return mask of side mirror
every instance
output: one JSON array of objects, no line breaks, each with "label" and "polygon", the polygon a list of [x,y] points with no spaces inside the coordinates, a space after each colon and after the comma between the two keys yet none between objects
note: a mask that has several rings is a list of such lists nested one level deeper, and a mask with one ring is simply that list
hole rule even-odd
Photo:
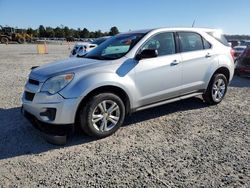
[{"label": "side mirror", "polygon": [[29,69],[32,70],[39,67],[40,66],[34,66]]},{"label": "side mirror", "polygon": [[140,54],[139,52],[135,57],[136,61],[137,59],[138,61],[142,59],[153,58],[158,56],[158,51],[154,49],[147,49],[143,50]]}]

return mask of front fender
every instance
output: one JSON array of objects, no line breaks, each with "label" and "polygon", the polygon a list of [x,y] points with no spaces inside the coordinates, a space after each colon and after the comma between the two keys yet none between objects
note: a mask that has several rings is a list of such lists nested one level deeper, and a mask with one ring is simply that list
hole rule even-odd
[{"label": "front fender", "polygon": [[135,85],[132,79],[128,76],[122,77],[115,73],[109,72],[105,72],[103,73],[94,73],[80,77],[76,75],[76,76],[72,82],[63,90],[59,93],[65,98],[79,98],[80,101],[89,93],[94,90],[100,87],[105,86],[115,86],[120,88],[125,91],[129,98],[131,104],[132,106],[133,96],[131,91],[136,91],[135,89]]}]

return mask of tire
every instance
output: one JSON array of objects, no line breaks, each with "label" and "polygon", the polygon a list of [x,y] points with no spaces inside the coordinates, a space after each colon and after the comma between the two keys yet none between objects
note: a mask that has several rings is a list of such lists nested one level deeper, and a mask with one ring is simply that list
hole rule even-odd
[{"label": "tire", "polygon": [[25,39],[23,38],[18,38],[17,42],[20,44],[21,44],[25,43]]},{"label": "tire", "polygon": [[33,41],[29,38],[27,39],[26,40],[27,43],[31,43]]},{"label": "tire", "polygon": [[224,74],[215,74],[210,81],[208,87],[206,91],[203,95],[203,98],[205,102],[211,105],[215,105],[221,102],[223,99],[227,91],[228,83],[228,81]]},{"label": "tire", "polygon": [[6,44],[10,43],[9,42],[9,39],[6,37],[2,37],[1,39],[1,43]]},{"label": "tire", "polygon": [[83,131],[90,136],[93,136],[99,138],[103,138],[108,136],[116,132],[123,123],[125,116],[125,108],[124,104],[120,98],[116,95],[112,93],[104,93],[94,96],[83,105],[80,108],[79,118],[80,126]]}]

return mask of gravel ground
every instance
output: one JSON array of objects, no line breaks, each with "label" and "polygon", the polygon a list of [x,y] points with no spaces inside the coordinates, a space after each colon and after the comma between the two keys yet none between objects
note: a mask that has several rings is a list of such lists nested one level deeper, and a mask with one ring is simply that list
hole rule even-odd
[{"label": "gravel ground", "polygon": [[36,45],[0,45],[0,72],[1,76],[0,89],[0,187],[111,187],[250,187],[250,79],[235,77],[223,102],[217,106],[208,106],[199,98],[194,98],[139,112],[127,118],[125,125],[110,137],[100,140],[94,140],[80,133],[76,134],[66,146],[61,147],[48,144],[42,137],[20,114],[20,104],[19,99],[23,89],[30,67],[43,64],[51,61],[67,57],[69,53],[68,45],[49,45],[49,54],[43,55],[36,55]]}]

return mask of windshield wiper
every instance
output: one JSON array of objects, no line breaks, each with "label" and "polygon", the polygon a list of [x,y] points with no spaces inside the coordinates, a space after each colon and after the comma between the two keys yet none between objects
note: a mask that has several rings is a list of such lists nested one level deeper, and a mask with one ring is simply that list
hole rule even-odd
[{"label": "windshield wiper", "polygon": [[79,54],[75,57],[82,58],[86,58],[84,57],[88,54],[87,53],[83,55],[79,55]]},{"label": "windshield wiper", "polygon": [[83,58],[87,58],[101,60],[110,60],[110,58],[108,58],[101,56],[96,56],[92,55],[94,56],[86,56]]},{"label": "windshield wiper", "polygon": [[98,60],[102,60],[104,59],[100,56],[88,56],[84,58],[96,59]]}]

